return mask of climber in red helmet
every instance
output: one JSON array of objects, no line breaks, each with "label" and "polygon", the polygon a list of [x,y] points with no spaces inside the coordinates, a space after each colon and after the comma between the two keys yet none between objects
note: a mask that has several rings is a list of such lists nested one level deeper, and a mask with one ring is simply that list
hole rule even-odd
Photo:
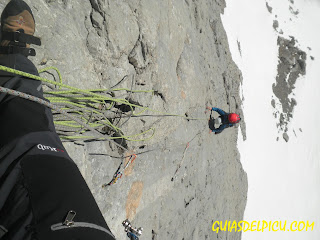
[{"label": "climber in red helmet", "polygon": [[[225,128],[231,127],[240,122],[241,119],[239,115],[235,113],[227,113],[221,109],[212,107],[213,108],[207,107],[208,110],[215,111],[220,114],[219,118],[221,119],[221,123],[219,127],[220,128],[215,128],[214,125],[209,123],[210,131],[211,132],[215,132],[215,134],[221,133]],[[209,121],[210,123],[210,120]]]}]

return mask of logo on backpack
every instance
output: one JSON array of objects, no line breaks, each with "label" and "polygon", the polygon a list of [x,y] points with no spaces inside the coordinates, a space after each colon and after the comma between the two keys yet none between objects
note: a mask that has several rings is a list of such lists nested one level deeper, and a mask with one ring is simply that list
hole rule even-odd
[{"label": "logo on backpack", "polygon": [[61,150],[53,147],[47,146],[40,144],[38,144],[37,147],[38,149],[43,151],[48,150],[52,151],[53,152],[64,152],[64,150]]}]

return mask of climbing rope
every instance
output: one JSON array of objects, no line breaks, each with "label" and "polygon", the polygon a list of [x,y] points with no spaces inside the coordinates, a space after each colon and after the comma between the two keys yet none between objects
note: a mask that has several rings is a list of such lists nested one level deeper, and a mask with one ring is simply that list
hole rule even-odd
[{"label": "climbing rope", "polygon": [[[136,105],[125,99],[117,99],[106,95],[114,91],[141,92],[153,92],[151,91],[136,91],[124,88],[110,89],[111,90],[100,89],[84,90],[72,87],[62,83],[61,75],[58,69],[53,67],[44,68],[38,72],[42,73],[52,69],[58,73],[59,78],[59,82],[57,82],[34,75],[13,69],[0,65],[0,70],[19,75],[29,78],[42,81],[45,85],[49,86],[52,90],[44,92],[44,97],[51,102],[50,106],[43,101],[35,101],[41,104],[45,105],[53,110],[54,123],[56,127],[57,132],[62,140],[74,141],[81,140],[102,140],[101,135],[93,134],[94,136],[85,133],[89,130],[95,133],[98,131],[110,135],[109,139],[123,139],[129,141],[143,141],[151,139],[154,135],[156,129],[152,128],[148,129],[140,133],[129,136],[123,135],[121,129],[111,122],[110,114],[114,114],[113,118],[121,119],[122,114],[121,111],[114,112],[110,110],[116,104],[120,104],[127,105],[132,112],[137,108],[145,108],[142,106]],[[149,136],[144,138],[138,138],[145,135],[149,133]],[[59,87],[59,89],[54,89],[55,87]],[[116,136],[111,136],[116,134]]]},{"label": "climbing rope", "polygon": [[[19,97],[41,104],[59,112],[62,114],[67,116],[74,121],[77,122],[85,127],[98,135],[99,135],[99,139],[101,139],[109,141],[112,139],[108,137],[107,137],[99,132],[95,129],[88,125],[80,121],[76,118],[69,114],[63,110],[58,108],[54,105],[40,98],[27,94],[14,90],[6,88],[0,86],[0,92],[5,93],[10,95]],[[124,150],[128,150],[127,149],[120,145],[116,143],[115,142],[116,145]]]},{"label": "climbing rope", "polygon": [[[115,121],[117,118],[119,123],[121,119],[127,118],[126,122],[132,117],[143,117],[147,116],[154,117],[181,117],[190,120],[204,120],[200,118],[191,118],[183,115],[169,114],[153,110],[149,108],[132,102],[125,98],[114,98],[114,92],[119,91],[124,91],[127,93],[150,93],[155,94],[155,90],[134,90],[126,88],[116,88],[122,82],[123,82],[126,76],[118,83],[110,89],[93,89],[85,90],[73,87],[63,83],[61,74],[57,68],[53,67],[49,67],[39,70],[39,74],[53,70],[58,74],[59,80],[58,82],[0,65],[0,70],[27,78],[41,81],[45,85],[51,90],[44,92],[44,97],[51,102],[11,89],[0,87],[0,92],[23,98],[43,105],[52,109],[55,127],[60,138],[65,141],[104,140],[108,141],[120,139],[130,141],[144,141],[149,140],[154,137],[155,129],[151,128],[140,133],[127,136],[123,134]],[[136,154],[133,154],[120,172],[125,157],[122,160],[112,179],[108,184],[104,184],[103,187],[113,185],[121,178],[124,171],[136,158]],[[116,108],[122,105],[127,106],[132,114],[128,115]],[[126,144],[121,144],[111,141],[117,146],[123,150],[128,151]],[[147,111],[154,113],[152,114],[143,114]],[[145,137],[148,133],[150,136]]]}]

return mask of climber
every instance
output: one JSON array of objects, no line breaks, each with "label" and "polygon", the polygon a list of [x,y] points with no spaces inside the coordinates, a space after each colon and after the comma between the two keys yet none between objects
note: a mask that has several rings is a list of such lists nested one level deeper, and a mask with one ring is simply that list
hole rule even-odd
[{"label": "climber", "polygon": [[[0,93],[0,206],[0,240],[27,240],[36,239],[41,240],[76,239],[115,240],[77,166],[69,156],[62,144],[55,130],[51,109],[37,103],[16,96]],[[30,7],[23,0],[11,0],[6,6],[1,15],[0,61],[0,65],[14,69],[13,73],[0,71],[0,87],[11,89],[44,99],[41,82],[36,80],[18,75],[17,70],[39,76],[35,65],[26,57],[35,55],[35,50],[30,48],[30,44],[41,44],[40,39],[33,36],[35,29],[35,21]]]},{"label": "climber", "polygon": [[213,124],[210,118],[209,122],[210,132],[215,132],[215,134],[218,134],[222,132],[225,128],[232,127],[237,123],[239,123],[241,119],[239,115],[235,113],[227,113],[221,109],[212,107],[213,108],[207,107],[206,108],[207,110],[214,111],[221,115],[218,117],[220,121],[220,125],[219,128],[215,128],[214,125],[214,121]]}]

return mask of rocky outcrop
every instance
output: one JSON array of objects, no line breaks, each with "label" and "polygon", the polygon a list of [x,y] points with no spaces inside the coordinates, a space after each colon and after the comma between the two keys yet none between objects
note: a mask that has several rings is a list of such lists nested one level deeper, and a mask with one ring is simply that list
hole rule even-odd
[{"label": "rocky outcrop", "polygon": [[[221,232],[217,234],[211,230],[213,221],[241,220],[246,203],[247,185],[247,177],[241,166],[237,145],[238,128],[227,129],[220,135],[209,134],[207,119],[209,115],[204,115],[205,106],[216,106],[228,111],[234,111],[242,114],[239,87],[242,80],[241,74],[231,57],[226,34],[221,22],[220,15],[225,7],[225,0],[206,1],[181,0],[177,1],[131,0],[116,1],[108,0],[84,0],[80,1],[58,0],[26,0],[33,9],[37,25],[36,35],[41,37],[43,46],[36,48],[37,54],[33,61],[39,68],[52,65],[61,69],[64,83],[86,89],[111,88],[127,75],[127,79],[120,86],[137,90],[154,90],[156,94],[144,93],[132,93],[129,97],[134,101],[157,111],[194,117],[201,120],[188,120],[176,117],[132,117],[121,128],[129,135],[154,127],[156,131],[154,139],[144,142],[128,142],[128,146],[137,153],[142,152],[121,179],[116,184],[106,188],[100,186],[109,181],[121,160],[110,156],[118,156],[115,147],[107,142],[65,143],[69,153],[76,162],[88,183],[109,226],[118,239],[126,239],[121,222],[128,216],[134,225],[144,227],[143,239],[240,239],[240,233]],[[242,130],[245,137],[245,126],[243,122]],[[92,155],[96,153],[105,153],[109,155]],[[175,174],[180,163],[180,168]]]},{"label": "rocky outcrop", "polygon": [[[276,19],[278,15],[274,15],[273,27],[278,36],[277,42],[278,48],[278,59],[276,83],[273,83],[272,88],[274,94],[272,97],[271,104],[274,109],[273,114],[277,122],[278,133],[282,135],[283,139],[287,142],[289,141],[289,132],[291,132],[289,125],[294,116],[294,110],[296,105],[298,104],[295,98],[295,87],[297,81],[303,81],[302,77],[306,75],[306,66],[307,54],[301,47],[297,39],[293,36],[285,36],[283,31],[280,27],[279,21]],[[290,21],[299,14],[299,9],[295,9],[294,0],[289,0],[290,4],[289,9],[291,13]],[[270,14],[272,14],[272,7],[267,3],[265,3]],[[293,128],[292,131],[296,137],[295,131]],[[312,49],[308,47],[309,52]],[[276,140],[279,141],[279,135]],[[309,57],[313,60],[312,56]]]},{"label": "rocky outcrop", "polygon": [[[292,36],[290,40],[282,37],[278,37],[279,54],[278,73],[276,80],[272,87],[275,97],[271,103],[274,108],[274,115],[278,120],[277,126],[280,132],[284,133],[283,137],[287,143],[289,138],[286,132],[288,132],[288,125],[293,116],[294,109],[298,102],[295,100],[293,91],[295,88],[296,81],[302,76],[306,75],[306,60],[307,56],[306,53],[297,47],[295,38]],[[277,100],[277,105],[275,100]]]}]

